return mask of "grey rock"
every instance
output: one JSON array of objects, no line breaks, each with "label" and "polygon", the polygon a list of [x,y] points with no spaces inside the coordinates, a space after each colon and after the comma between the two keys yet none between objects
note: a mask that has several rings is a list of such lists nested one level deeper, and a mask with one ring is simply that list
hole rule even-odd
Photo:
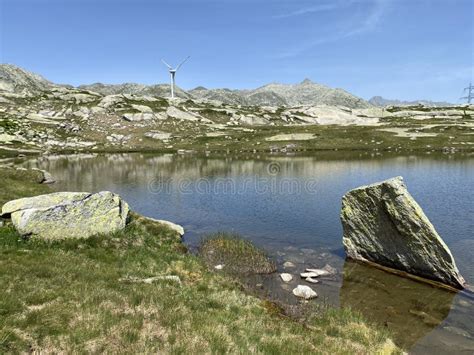
[{"label": "grey rock", "polygon": [[313,276],[309,276],[312,277],[326,276],[330,275],[330,272],[324,269],[308,269],[310,268],[306,269],[306,273],[309,273],[315,275]]},{"label": "grey rock", "polygon": [[34,168],[31,170],[36,170],[41,172],[43,176],[41,183],[46,184],[51,184],[56,182],[56,180],[54,178],[48,171],[40,169]]},{"label": "grey rock", "polygon": [[183,120],[193,121],[197,121],[201,120],[202,117],[194,113],[188,112],[183,111],[173,106],[169,106],[166,112],[168,114],[167,115],[173,118]]},{"label": "grey rock", "polygon": [[130,122],[145,121],[154,119],[155,117],[153,113],[127,113],[122,116],[125,120]]},{"label": "grey rock", "polygon": [[149,106],[143,105],[131,104],[132,108],[143,113],[153,113],[153,111]]},{"label": "grey rock", "polygon": [[98,107],[105,108],[103,109],[109,108],[118,104],[122,104],[124,101],[124,99],[122,95],[107,95],[99,102]]},{"label": "grey rock", "polygon": [[295,264],[294,263],[290,261],[286,261],[285,263],[284,261],[283,267],[286,268],[294,268],[295,266]]},{"label": "grey rock", "polygon": [[75,192],[60,192],[19,199],[8,202],[2,206],[2,216],[11,218],[12,222],[16,229],[21,235],[38,237],[44,239],[85,238],[96,234],[109,233],[123,229],[126,225],[129,212],[128,204],[117,195],[107,191],[97,193]]},{"label": "grey rock", "polygon": [[328,264],[327,264],[321,269],[326,271],[330,273],[329,274],[333,275],[337,274],[337,269]]},{"label": "grey rock", "polygon": [[269,121],[264,118],[261,117],[248,115],[248,116],[241,115],[236,119],[244,124],[251,125],[265,125],[269,124]]},{"label": "grey rock", "polygon": [[341,218],[344,232],[343,243],[348,257],[352,259],[371,262],[417,276],[439,282],[460,289],[464,288],[465,281],[459,272],[454,259],[450,251],[420,207],[407,190],[402,177],[396,177],[385,181],[351,190],[342,198]]},{"label": "grey rock", "polygon": [[184,228],[182,226],[169,221],[164,220],[160,220],[149,217],[147,217],[143,216],[143,218],[166,226],[171,229],[175,231],[181,236],[183,236],[185,231],[184,232]]},{"label": "grey rock", "polygon": [[171,133],[162,132],[156,131],[149,131],[151,132],[147,132],[143,135],[146,137],[158,140],[169,140],[171,137]]},{"label": "grey rock", "polygon": [[290,282],[293,278],[291,274],[287,273],[281,273],[280,275],[281,279],[285,282]]},{"label": "grey rock", "polygon": [[311,299],[317,297],[317,293],[308,286],[304,285],[298,285],[297,287],[292,290],[293,294],[297,297],[302,298],[306,300]]}]

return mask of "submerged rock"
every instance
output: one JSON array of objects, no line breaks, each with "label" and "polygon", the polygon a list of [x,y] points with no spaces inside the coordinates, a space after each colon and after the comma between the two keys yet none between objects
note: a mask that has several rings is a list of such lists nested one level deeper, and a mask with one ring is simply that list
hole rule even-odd
[{"label": "submerged rock", "polygon": [[319,283],[319,280],[315,279],[312,277],[308,277],[304,280],[310,283],[314,283],[313,284]]},{"label": "submerged rock", "polygon": [[293,278],[291,274],[287,273],[281,273],[280,275],[281,279],[285,282],[290,282]]},{"label": "submerged rock", "polygon": [[304,285],[298,285],[297,287],[292,290],[293,294],[297,297],[307,299],[305,300],[311,299],[317,297],[317,293],[308,286]]},{"label": "submerged rock", "polygon": [[367,186],[360,187],[350,191],[342,198],[341,218],[344,232],[343,243],[348,257],[356,260],[372,262],[380,265],[462,289],[465,285],[465,281],[458,271],[453,257],[450,251],[420,207],[407,190],[402,177],[396,177],[385,181]]},{"label": "submerged rock", "polygon": [[101,233],[110,233],[123,229],[126,224],[129,212],[128,204],[117,195],[107,191],[97,193],[75,192],[60,192],[19,199],[8,202],[2,206],[2,216],[10,216],[13,224],[18,232],[24,236],[33,236],[45,239],[84,238]]},{"label": "submerged rock", "polygon": [[306,273],[309,273],[315,275],[313,276],[308,276],[311,277],[327,276],[331,274],[330,272],[324,269],[315,269],[307,268],[306,271]]}]

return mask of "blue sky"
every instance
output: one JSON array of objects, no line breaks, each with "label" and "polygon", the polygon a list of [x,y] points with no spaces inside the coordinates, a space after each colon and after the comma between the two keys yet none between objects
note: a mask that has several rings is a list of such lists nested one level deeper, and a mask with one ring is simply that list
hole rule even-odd
[{"label": "blue sky", "polygon": [[207,87],[254,88],[270,82],[297,83],[305,78],[334,87],[340,87],[366,99],[378,94],[388,98],[445,100],[457,102],[469,80],[473,80],[474,0],[201,0],[0,0],[0,62],[14,64],[41,74],[51,81],[76,85],[95,82],[118,83],[122,82],[159,83],[168,81],[166,69],[160,62],[161,57],[174,64],[190,54],[190,59],[177,75],[177,85],[187,89],[200,85]]}]

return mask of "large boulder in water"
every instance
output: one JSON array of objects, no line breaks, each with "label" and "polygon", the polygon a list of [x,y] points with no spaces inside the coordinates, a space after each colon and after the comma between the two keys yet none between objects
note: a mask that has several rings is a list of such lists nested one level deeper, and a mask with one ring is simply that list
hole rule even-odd
[{"label": "large boulder in water", "polygon": [[19,199],[8,202],[2,207],[2,217],[10,216],[13,224],[19,233],[24,236],[32,236],[45,239],[84,238],[101,233],[110,233],[125,228],[129,212],[129,205],[117,195],[107,191],[97,193],[75,192],[60,192]]},{"label": "large boulder in water", "polygon": [[458,271],[453,257],[450,251],[420,207],[407,190],[402,177],[397,177],[371,185],[360,187],[350,191],[342,198],[341,218],[344,232],[343,242],[347,256],[352,259],[373,263],[445,284],[460,289],[465,288],[465,281]]}]

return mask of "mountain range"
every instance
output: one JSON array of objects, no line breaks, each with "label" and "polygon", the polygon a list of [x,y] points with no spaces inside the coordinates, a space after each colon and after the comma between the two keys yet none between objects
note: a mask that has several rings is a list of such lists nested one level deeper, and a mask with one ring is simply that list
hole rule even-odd
[{"label": "mountain range", "polygon": [[381,107],[390,106],[415,106],[420,105],[433,107],[440,106],[452,106],[453,104],[446,102],[438,102],[427,100],[422,100],[406,101],[394,99],[387,99],[380,96],[375,96],[368,100],[369,103],[375,106]]},{"label": "mountain range", "polygon": [[[342,106],[350,108],[368,108],[372,106],[365,100],[340,89],[333,88],[306,79],[298,84],[285,84],[273,83],[251,90],[213,89],[207,89],[201,86],[188,91],[183,90],[177,87],[175,91],[177,96],[184,99],[198,99],[219,101],[227,104],[253,106],[282,106],[317,105]],[[60,86],[67,86],[53,83],[39,75],[10,64],[0,64],[0,90],[21,93],[35,93]],[[169,97],[169,84],[147,85],[134,83],[112,84],[95,83],[87,85],[80,85],[78,89],[96,92],[104,95],[121,94],[133,94],[141,96],[148,96]]]},{"label": "mountain range", "polygon": [[[306,105],[318,105],[341,106],[353,109],[390,106],[409,106],[421,104],[427,106],[450,106],[448,102],[434,102],[426,100],[404,101],[386,99],[380,96],[374,96],[368,101],[354,95],[342,89],[329,87],[307,79],[297,84],[289,84],[273,83],[265,85],[256,89],[242,90],[222,88],[218,89],[210,89],[200,86],[188,91],[176,87],[175,92],[177,97],[185,99],[204,100],[211,100],[233,105],[256,106],[283,106],[292,107]],[[73,87],[70,85],[64,85],[52,83],[40,75],[25,70],[17,66],[9,64],[0,64],[0,91],[6,91],[20,93],[36,93],[58,87]],[[134,83],[112,84],[95,83],[86,85],[79,85],[78,89],[90,91],[105,95],[124,94],[132,94],[142,96],[168,97],[170,90],[169,84],[147,85]]]}]

